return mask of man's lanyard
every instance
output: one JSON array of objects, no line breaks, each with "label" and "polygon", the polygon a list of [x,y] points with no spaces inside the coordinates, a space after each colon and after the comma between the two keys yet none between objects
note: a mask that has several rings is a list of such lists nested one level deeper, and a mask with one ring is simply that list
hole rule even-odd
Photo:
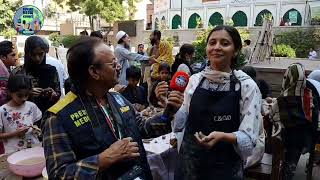
[{"label": "man's lanyard", "polygon": [[111,119],[111,118],[108,111],[107,107],[102,105],[97,99],[97,102],[102,110],[105,117],[107,123],[114,136],[118,139],[122,139],[122,136],[121,135],[119,125],[118,128],[118,134],[119,136],[116,135],[116,130],[114,126],[115,126],[115,125]]}]

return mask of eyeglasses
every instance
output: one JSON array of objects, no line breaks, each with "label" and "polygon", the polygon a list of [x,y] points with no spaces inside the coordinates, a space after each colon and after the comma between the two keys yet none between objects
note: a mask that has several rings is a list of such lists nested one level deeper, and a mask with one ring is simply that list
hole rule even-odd
[{"label": "eyeglasses", "polygon": [[112,65],[112,68],[116,68],[118,64],[118,61],[117,60],[113,60],[113,62],[109,62],[97,63],[92,64],[92,65],[97,66],[101,66],[105,64],[110,65]]}]

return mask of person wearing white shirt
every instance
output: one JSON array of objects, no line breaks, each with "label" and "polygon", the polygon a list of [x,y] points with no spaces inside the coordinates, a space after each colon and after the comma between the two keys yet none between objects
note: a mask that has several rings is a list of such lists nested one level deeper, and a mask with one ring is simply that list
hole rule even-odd
[{"label": "person wearing white shirt", "polygon": [[311,47],[308,58],[311,60],[313,60],[317,59],[317,52],[312,48]]},{"label": "person wearing white shirt", "polygon": [[60,85],[61,93],[61,98],[65,95],[64,88],[64,83],[67,78],[68,78],[68,74],[64,67],[64,66],[61,61],[53,57],[48,54],[49,50],[49,46],[50,47],[48,42],[45,38],[44,41],[45,42],[47,46],[46,53],[46,63],[50,65],[55,67],[58,73]]}]

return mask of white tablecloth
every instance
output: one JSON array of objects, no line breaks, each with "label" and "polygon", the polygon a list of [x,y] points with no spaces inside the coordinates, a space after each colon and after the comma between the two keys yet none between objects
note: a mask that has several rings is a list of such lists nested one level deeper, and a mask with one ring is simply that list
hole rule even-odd
[{"label": "white tablecloth", "polygon": [[174,138],[175,137],[173,133],[171,133],[154,139],[148,143],[144,143],[145,150],[146,150],[148,154],[147,157],[150,168],[153,176],[153,180],[173,180],[174,178],[174,172],[177,160],[178,153],[176,148],[172,148],[170,144],[170,139]]}]

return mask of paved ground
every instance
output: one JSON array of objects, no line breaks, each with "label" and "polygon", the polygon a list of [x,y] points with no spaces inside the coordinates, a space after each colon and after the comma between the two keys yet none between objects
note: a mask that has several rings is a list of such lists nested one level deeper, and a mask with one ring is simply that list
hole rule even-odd
[{"label": "paved ground", "polygon": [[252,66],[260,68],[271,68],[286,69],[291,63],[298,62],[304,65],[306,69],[311,71],[316,69],[320,69],[320,59],[318,60],[298,59],[300,58],[293,59],[281,58],[271,58],[271,59],[269,62],[268,60],[260,63],[258,64],[252,64]]}]

